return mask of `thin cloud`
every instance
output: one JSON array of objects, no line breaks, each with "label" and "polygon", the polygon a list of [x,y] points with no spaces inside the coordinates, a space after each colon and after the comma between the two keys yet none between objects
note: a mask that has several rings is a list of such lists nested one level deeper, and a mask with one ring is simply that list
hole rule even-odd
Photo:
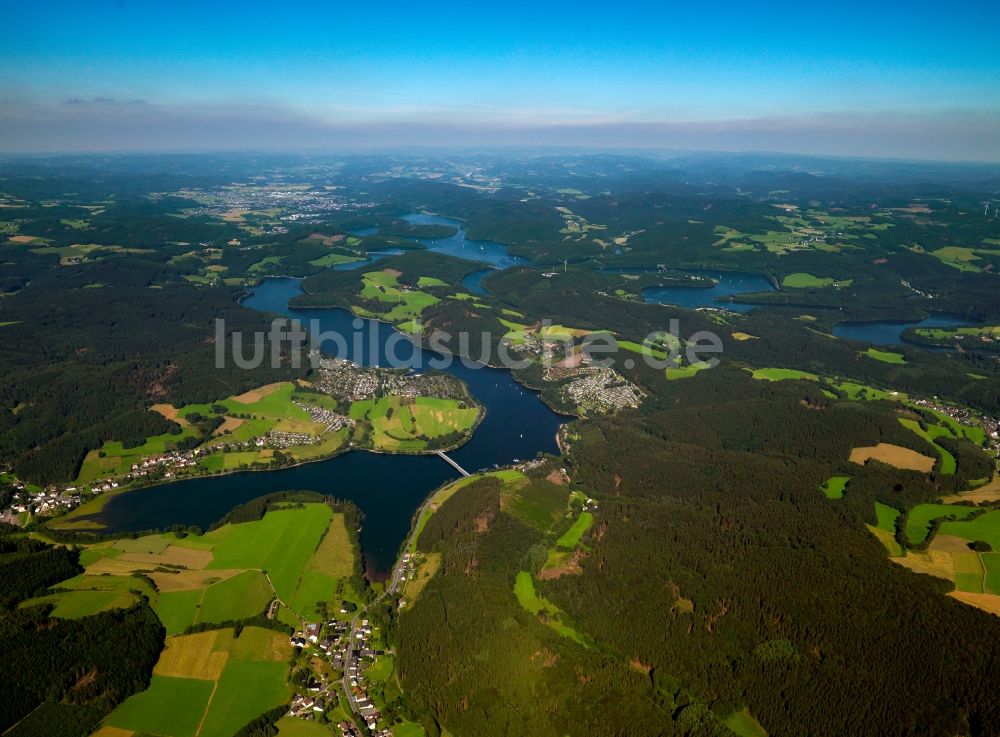
[{"label": "thin cloud", "polygon": [[1000,112],[971,109],[925,114],[884,111],[847,112],[833,111],[797,116],[778,116],[721,120],[635,120],[633,111],[611,114],[585,109],[481,109],[399,106],[390,115],[383,109],[329,106],[317,114],[269,103],[244,102],[222,105],[165,105],[141,100],[97,97],[67,99],[56,105],[17,100],[0,100],[0,149],[11,152],[259,149],[264,150],[342,150],[410,146],[576,146],[592,148],[658,148],[736,151],[777,151],[813,154],[924,159],[1000,161]]}]

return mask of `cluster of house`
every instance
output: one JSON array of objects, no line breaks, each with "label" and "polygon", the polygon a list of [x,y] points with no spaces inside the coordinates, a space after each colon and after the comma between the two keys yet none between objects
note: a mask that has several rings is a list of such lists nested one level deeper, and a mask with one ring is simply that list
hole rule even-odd
[{"label": "cluster of house", "polygon": [[[382,652],[372,647],[373,627],[367,619],[363,619],[350,635],[350,645],[346,654],[345,675],[350,688],[350,697],[354,706],[354,710],[362,719],[370,731],[374,733],[381,716],[368,692],[364,675],[364,668]],[[391,736],[391,730],[386,733]],[[379,734],[387,730],[382,730]]]},{"label": "cluster of house", "polygon": [[354,425],[354,421],[348,417],[335,412],[329,409],[316,406],[293,400],[294,404],[308,413],[312,422],[322,424],[327,432],[336,432],[345,427]]},{"label": "cluster of house", "polygon": [[0,514],[0,518],[15,522],[18,515],[28,512],[38,515],[45,515],[52,514],[58,511],[67,511],[79,505],[80,496],[72,486],[64,492],[49,490],[32,495],[28,493],[20,482],[15,482],[14,487],[20,490],[9,509]]},{"label": "cluster of house", "polygon": [[443,373],[431,374],[373,367],[361,367],[349,361],[333,359],[323,359],[319,363],[314,383],[318,389],[338,399],[349,402],[366,400],[379,396],[396,396],[407,397],[430,396],[460,400],[467,399],[463,385],[455,378]]},{"label": "cluster of house", "polygon": [[555,381],[563,380],[567,382],[560,387],[563,398],[578,407],[591,412],[608,413],[627,408],[638,408],[645,393],[611,368],[578,367],[573,369],[551,368],[546,371],[546,378]]},{"label": "cluster of house", "polygon": [[266,445],[271,448],[278,449],[286,449],[295,446],[311,445],[318,444],[323,442],[322,437],[308,433],[283,431],[271,429],[264,438],[259,438],[260,445]]},{"label": "cluster of house", "polygon": [[[359,715],[370,733],[382,737],[391,737],[392,731],[388,728],[376,729],[382,716],[367,691],[364,670],[383,652],[373,648],[374,626],[365,618],[352,630],[350,623],[332,619],[325,624],[308,624],[290,637],[289,643],[296,648],[314,648],[317,655],[325,656],[333,669],[344,673],[344,682],[349,688],[353,712]],[[291,703],[289,715],[304,719],[313,719],[339,700],[335,691],[340,687],[340,681],[321,682],[312,679],[306,686],[307,693],[296,694]],[[337,726],[345,737],[352,737],[359,734],[357,727],[349,722],[342,722]],[[341,614],[348,614],[346,605],[341,608]]]},{"label": "cluster of house", "polygon": [[[164,478],[172,478],[178,470],[196,466],[196,457],[201,454],[201,448],[187,451],[173,451],[145,458],[141,461],[131,465],[131,473],[125,476],[123,480],[127,481],[148,476],[152,472],[158,470],[164,470]],[[93,491],[104,491],[109,489],[94,487]],[[106,484],[115,482],[106,482]]]}]

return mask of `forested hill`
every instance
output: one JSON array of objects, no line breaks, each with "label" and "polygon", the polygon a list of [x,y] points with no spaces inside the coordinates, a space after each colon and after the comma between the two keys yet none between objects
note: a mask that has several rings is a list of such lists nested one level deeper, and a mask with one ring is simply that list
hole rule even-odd
[{"label": "forested hill", "polygon": [[127,697],[146,687],[164,641],[164,629],[145,599],[128,609],[118,609],[76,619],[50,618],[51,604],[19,608],[19,603],[84,570],[77,564],[78,552],[65,548],[54,548],[32,540],[11,536],[12,528],[0,526],[0,648],[0,670],[4,675],[0,690],[0,731],[13,737],[85,737],[98,726],[102,718]]},{"label": "forested hill", "polygon": [[[400,673],[406,693],[428,712],[427,725],[454,734],[588,735],[596,733],[721,735],[744,708],[772,735],[1000,734],[1000,706],[993,692],[1000,679],[1000,619],[943,596],[948,584],[895,567],[865,525],[875,524],[874,501],[908,505],[937,497],[935,483],[923,474],[879,464],[861,466],[845,461],[853,447],[882,441],[914,444],[888,407],[824,398],[807,381],[764,382],[726,371],[708,371],[689,381],[683,405],[643,415],[580,422],[569,430],[572,486],[597,501],[592,524],[576,548],[566,548],[561,509],[568,491],[544,479],[556,466],[545,465],[520,489],[486,477],[451,496],[422,531],[419,548],[442,556],[441,569],[399,621]],[[819,487],[835,473],[851,474],[850,490],[841,500],[828,500]],[[533,590],[525,605],[525,576]]]}]

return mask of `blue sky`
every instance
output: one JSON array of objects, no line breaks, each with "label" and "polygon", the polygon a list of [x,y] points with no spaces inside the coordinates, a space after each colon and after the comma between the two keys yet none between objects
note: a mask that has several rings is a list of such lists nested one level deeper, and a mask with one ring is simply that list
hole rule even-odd
[{"label": "blue sky", "polygon": [[0,150],[128,148],[344,148],[401,144],[548,144],[564,140],[575,145],[693,147],[1000,160],[1000,2],[877,2],[832,4],[723,2],[671,3],[378,3],[133,2],[128,0],[65,3],[13,1],[4,5],[5,38],[0,50]]}]

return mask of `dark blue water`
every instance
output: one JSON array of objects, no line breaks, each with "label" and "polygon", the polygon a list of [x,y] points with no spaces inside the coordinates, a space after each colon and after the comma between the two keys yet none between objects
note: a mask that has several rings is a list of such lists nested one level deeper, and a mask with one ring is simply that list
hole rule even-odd
[{"label": "dark blue water", "polygon": [[938,313],[918,322],[843,322],[836,325],[832,332],[837,337],[862,341],[878,345],[899,345],[905,343],[901,333],[908,328],[933,327],[950,327],[969,326],[979,324],[959,316],[945,313]]},{"label": "dark blue water", "polygon": [[483,286],[482,281],[486,276],[494,271],[493,269],[485,269],[466,275],[461,281],[461,285],[465,291],[476,295],[487,296],[488,290]]},{"label": "dark blue water", "polygon": [[429,250],[473,261],[482,261],[501,269],[529,263],[526,259],[508,254],[506,245],[490,241],[480,241],[467,239],[461,221],[433,214],[420,213],[404,216],[403,219],[413,224],[424,225],[445,225],[457,227],[458,231],[450,237],[438,239],[419,239]]},{"label": "dark blue water", "polygon": [[[461,285],[468,292],[479,295],[486,295],[487,291],[482,284],[482,279],[495,268],[500,269],[530,263],[527,259],[507,254],[507,246],[491,241],[478,241],[467,239],[461,221],[441,216],[425,213],[415,213],[402,217],[409,223],[424,225],[430,224],[452,226],[458,229],[454,235],[438,239],[418,239],[428,250],[469,260],[485,262],[491,265],[491,269],[484,269],[470,274],[462,279]],[[392,249],[384,251],[370,253],[367,260],[340,264],[333,266],[334,270],[351,270],[368,266],[389,255],[397,255],[404,252],[398,249]],[[367,228],[349,232],[357,236],[371,235],[377,232],[377,228]]]},{"label": "dark blue water", "polygon": [[731,272],[709,273],[699,271],[699,275],[709,276],[717,281],[716,285],[710,288],[690,287],[651,287],[643,290],[643,296],[646,303],[669,304],[691,309],[703,307],[719,307],[738,312],[750,312],[756,305],[733,302],[718,302],[717,298],[747,293],[769,291],[774,291],[774,287],[769,280],[759,275],[749,273]]},{"label": "dark blue water", "polygon": [[[108,532],[149,529],[181,524],[206,527],[237,505],[268,493],[286,490],[313,490],[355,502],[366,515],[360,541],[370,577],[382,577],[389,571],[399,547],[408,532],[413,513],[430,492],[458,474],[437,456],[389,455],[355,451],[324,461],[276,471],[250,472],[190,480],[133,491],[111,499],[98,518]],[[469,472],[534,457],[538,451],[557,453],[555,435],[562,420],[542,403],[538,395],[518,385],[507,371],[475,364],[472,368],[456,360],[445,370],[466,382],[478,402],[486,408],[486,414],[470,442],[448,454]],[[290,310],[287,301],[301,292],[298,279],[267,279],[244,304],[255,309],[292,316],[304,321],[318,320],[320,331],[331,331],[345,337],[344,350],[339,350],[335,340],[323,342],[324,350],[364,365],[399,365],[389,360],[393,354],[406,365],[427,367],[432,359],[442,360],[446,357],[416,348],[389,325],[371,320],[362,320],[341,309]]]}]

